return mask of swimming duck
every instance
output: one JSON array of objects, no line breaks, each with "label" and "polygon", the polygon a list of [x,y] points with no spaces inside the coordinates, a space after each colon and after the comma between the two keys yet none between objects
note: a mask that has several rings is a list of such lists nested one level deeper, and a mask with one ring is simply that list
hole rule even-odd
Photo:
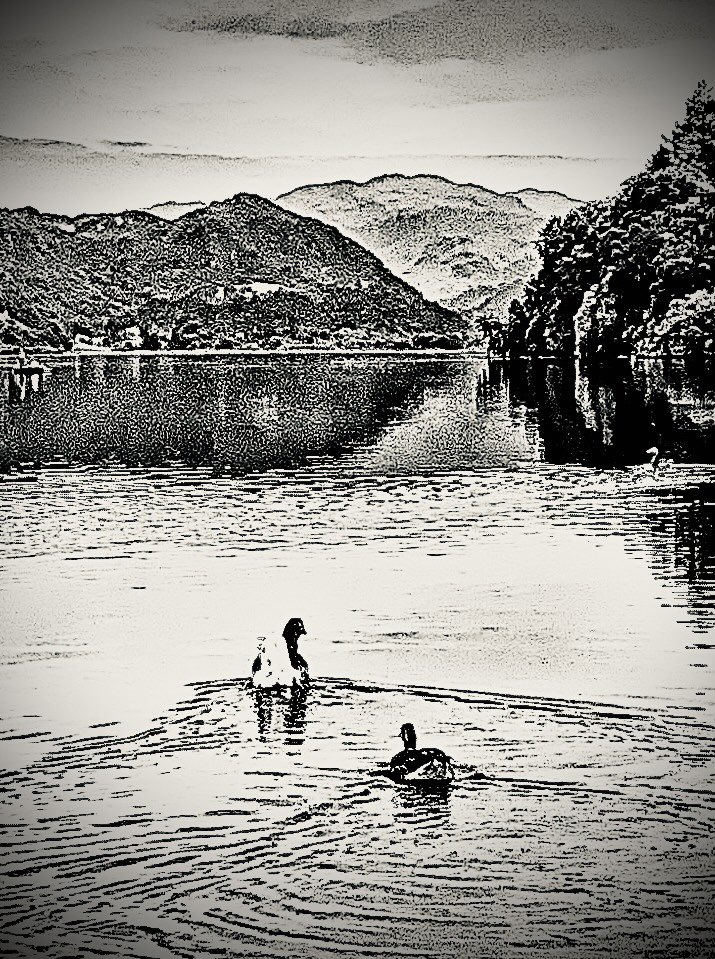
[{"label": "swimming duck", "polygon": [[659,448],[654,446],[646,450],[646,455],[649,456],[648,465],[654,474],[656,473],[661,459]]},{"label": "swimming duck", "polygon": [[307,634],[302,619],[294,618],[289,620],[284,628],[281,640],[270,640],[265,637],[258,637],[257,654],[252,666],[252,683],[254,687],[264,688],[277,687],[290,687],[296,685],[304,685],[309,679],[307,662],[297,651],[298,636]]},{"label": "swimming duck", "polygon": [[656,477],[660,471],[667,470],[674,465],[673,460],[662,457],[660,449],[654,446],[644,451],[649,458],[648,462],[640,467],[635,468],[637,472],[642,473]]},{"label": "swimming duck", "polygon": [[661,463],[660,451],[658,447],[653,446],[644,451],[644,455],[648,458],[646,462],[641,462],[635,465],[627,467],[628,473],[632,479],[637,480],[648,479],[657,476],[658,470]]},{"label": "swimming duck", "polygon": [[404,723],[401,728],[400,734],[405,748],[394,756],[390,763],[390,776],[397,782],[444,782],[452,780],[454,776],[451,758],[439,749],[416,747],[416,732],[412,723]]}]

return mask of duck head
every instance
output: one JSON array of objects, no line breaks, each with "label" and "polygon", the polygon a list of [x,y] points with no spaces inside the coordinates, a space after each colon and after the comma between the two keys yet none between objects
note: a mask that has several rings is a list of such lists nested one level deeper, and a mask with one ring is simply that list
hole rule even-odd
[{"label": "duck head", "polygon": [[409,723],[404,723],[401,728],[400,735],[406,749],[416,749],[416,733],[413,724]]},{"label": "duck head", "polygon": [[290,618],[283,630],[283,638],[288,641],[293,640],[297,640],[302,635],[306,635],[306,631],[302,619],[298,618]]}]

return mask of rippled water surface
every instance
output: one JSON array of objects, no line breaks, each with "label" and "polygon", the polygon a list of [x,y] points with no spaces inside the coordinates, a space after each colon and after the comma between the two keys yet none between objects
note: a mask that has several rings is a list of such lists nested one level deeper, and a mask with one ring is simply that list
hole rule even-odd
[{"label": "rippled water surface", "polygon": [[[2,833],[1,943],[8,954],[155,956],[529,956],[706,956],[715,945],[712,899],[712,734],[715,597],[715,399],[713,377],[653,364],[594,377],[554,366],[504,367],[464,358],[226,356],[56,359],[38,390],[8,396],[3,407],[0,498]],[[246,682],[258,634],[276,633],[297,614],[309,629],[302,646],[316,680],[304,696],[254,693]],[[378,773],[399,745],[396,735],[403,721],[413,721],[423,742],[444,748],[457,760],[458,780],[448,792],[421,793],[394,786]],[[654,443],[672,460],[655,473],[640,466]]]}]

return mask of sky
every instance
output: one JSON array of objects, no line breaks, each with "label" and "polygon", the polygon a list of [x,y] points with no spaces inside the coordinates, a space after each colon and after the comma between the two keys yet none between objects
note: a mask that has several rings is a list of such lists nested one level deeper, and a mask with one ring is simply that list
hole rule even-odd
[{"label": "sky", "polygon": [[703,0],[300,0],[269,2],[250,0],[25,0],[5,5],[0,17],[0,205],[71,214],[139,208],[162,202],[210,201],[246,191],[272,198],[304,184],[345,179],[363,180],[383,173],[432,173],[498,190],[554,189],[585,200],[612,195],[622,180],[639,170],[683,113],[684,102],[700,79],[713,80],[715,17]]}]

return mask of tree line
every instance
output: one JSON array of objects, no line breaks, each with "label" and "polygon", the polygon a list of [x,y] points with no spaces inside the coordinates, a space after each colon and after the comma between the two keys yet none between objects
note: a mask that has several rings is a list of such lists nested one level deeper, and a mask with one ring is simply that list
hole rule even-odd
[{"label": "tree line", "polygon": [[686,103],[685,115],[651,158],[643,171],[625,181],[616,195],[607,200],[588,203],[547,224],[538,244],[543,263],[537,275],[527,284],[523,298],[511,302],[508,324],[492,334],[492,349],[514,355],[578,355],[585,359],[606,359],[621,355],[645,354],[692,356],[711,354],[715,348],[715,292],[713,279],[715,264],[715,102],[712,89],[702,80]]}]

